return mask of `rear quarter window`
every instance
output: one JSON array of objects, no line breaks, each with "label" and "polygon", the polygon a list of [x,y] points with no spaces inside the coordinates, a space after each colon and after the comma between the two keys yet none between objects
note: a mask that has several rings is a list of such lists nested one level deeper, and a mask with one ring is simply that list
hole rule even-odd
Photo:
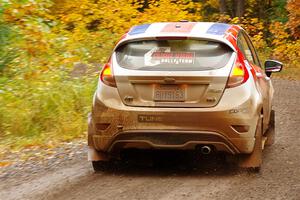
[{"label": "rear quarter window", "polygon": [[119,65],[124,68],[137,70],[160,71],[197,71],[218,69],[224,67],[228,62],[233,52],[232,49],[225,44],[218,42],[202,40],[186,39],[188,40],[147,40],[130,42],[121,46],[116,49],[116,57]]}]

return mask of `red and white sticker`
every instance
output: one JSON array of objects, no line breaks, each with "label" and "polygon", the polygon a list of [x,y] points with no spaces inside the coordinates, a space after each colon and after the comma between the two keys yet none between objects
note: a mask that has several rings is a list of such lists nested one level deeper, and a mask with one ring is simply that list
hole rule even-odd
[{"label": "red and white sticker", "polygon": [[145,65],[148,66],[153,66],[163,64],[177,64],[175,65],[182,64],[194,64],[195,57],[195,53],[193,52],[171,52],[171,51],[170,47],[157,47],[155,48],[154,48],[145,54],[144,58],[145,60]]}]

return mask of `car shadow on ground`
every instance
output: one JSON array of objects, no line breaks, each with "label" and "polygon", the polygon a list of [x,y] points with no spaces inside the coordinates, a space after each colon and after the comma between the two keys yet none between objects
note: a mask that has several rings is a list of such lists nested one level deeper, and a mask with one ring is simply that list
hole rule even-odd
[{"label": "car shadow on ground", "polygon": [[104,174],[110,174],[126,176],[190,176],[205,175],[230,176],[241,173],[246,173],[251,171],[242,169],[234,162],[226,160],[224,154],[217,154],[213,153],[208,155],[204,155],[198,152],[191,151],[134,151],[127,154],[122,157],[122,160],[112,162],[107,166],[99,173]]}]

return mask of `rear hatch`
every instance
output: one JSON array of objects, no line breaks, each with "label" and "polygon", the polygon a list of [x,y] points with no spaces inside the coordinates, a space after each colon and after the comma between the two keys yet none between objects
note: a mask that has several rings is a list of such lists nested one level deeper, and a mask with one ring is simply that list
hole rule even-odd
[{"label": "rear hatch", "polygon": [[214,41],[190,39],[171,38],[167,39],[151,39],[128,42],[117,47],[112,57],[112,66],[119,94],[124,104],[130,106],[153,107],[211,107],[216,106],[222,96],[232,67],[235,61],[236,54],[232,49],[222,42]]}]

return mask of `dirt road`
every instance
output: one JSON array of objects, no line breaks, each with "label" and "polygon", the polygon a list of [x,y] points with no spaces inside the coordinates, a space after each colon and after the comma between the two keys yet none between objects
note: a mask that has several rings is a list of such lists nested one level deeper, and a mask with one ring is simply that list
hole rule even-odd
[{"label": "dirt road", "polygon": [[[197,166],[192,166],[185,164],[186,158],[165,157],[154,167],[118,164],[114,169],[100,173],[94,173],[90,164],[86,160],[86,149],[79,154],[73,159],[45,170],[41,169],[31,173],[25,171],[22,173],[30,173],[26,176],[16,175],[10,175],[0,178],[0,199],[53,199],[57,200],[64,199],[157,199],[165,200],[182,199],[220,199],[224,200],[241,199],[300,199],[300,81],[275,80],[274,85],[276,90],[274,104],[276,113],[277,139],[275,144],[264,151],[264,162],[260,174],[250,173],[221,163],[213,157],[200,160]],[[22,174],[19,170],[16,174]]]}]

